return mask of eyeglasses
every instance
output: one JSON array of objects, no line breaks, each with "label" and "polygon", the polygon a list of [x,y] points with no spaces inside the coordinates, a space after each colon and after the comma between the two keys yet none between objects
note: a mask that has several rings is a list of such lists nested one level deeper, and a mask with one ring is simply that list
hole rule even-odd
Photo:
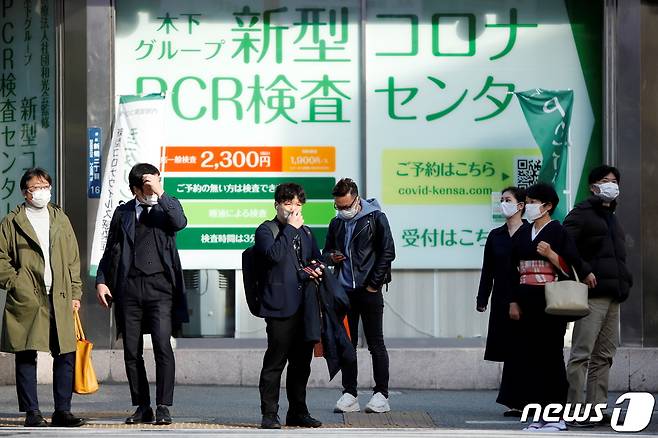
[{"label": "eyeglasses", "polygon": [[27,191],[32,194],[35,192],[39,190],[47,190],[51,189],[51,186],[49,185],[45,186],[35,186],[29,187],[28,186]]},{"label": "eyeglasses", "polygon": [[358,196],[356,196],[350,205],[346,206],[338,206],[334,201],[334,209],[340,211],[349,210],[353,207],[356,202],[358,198]]}]

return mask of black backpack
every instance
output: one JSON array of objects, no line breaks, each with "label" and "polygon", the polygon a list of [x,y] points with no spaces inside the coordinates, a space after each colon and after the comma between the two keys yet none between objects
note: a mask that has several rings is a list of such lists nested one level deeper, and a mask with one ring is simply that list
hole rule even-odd
[{"label": "black backpack", "polygon": [[[263,290],[263,286],[261,283],[262,277],[262,273],[259,268],[258,257],[254,244],[242,252],[242,270],[245,295],[247,304],[251,313],[255,316],[260,317],[261,305],[261,297]],[[279,228],[275,221],[269,221],[265,222],[272,233],[275,240],[279,233]],[[262,267],[262,263],[259,265]]]}]

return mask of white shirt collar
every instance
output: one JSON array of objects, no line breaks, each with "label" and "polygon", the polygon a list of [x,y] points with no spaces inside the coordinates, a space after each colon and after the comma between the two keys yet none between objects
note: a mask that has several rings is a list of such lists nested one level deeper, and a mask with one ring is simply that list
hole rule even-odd
[{"label": "white shirt collar", "polygon": [[552,222],[554,221],[552,220],[545,224],[538,230],[536,231],[533,223],[532,227],[531,236],[531,240],[534,241],[538,235],[546,226]]}]

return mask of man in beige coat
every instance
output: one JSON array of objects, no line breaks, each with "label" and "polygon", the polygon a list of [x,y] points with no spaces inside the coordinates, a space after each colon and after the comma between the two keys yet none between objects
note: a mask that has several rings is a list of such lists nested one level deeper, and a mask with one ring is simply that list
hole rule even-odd
[{"label": "man in beige coat", "polygon": [[20,412],[26,412],[25,427],[48,426],[39,409],[37,394],[37,351],[51,352],[53,358],[53,390],[55,409],[51,420],[53,426],[76,427],[84,424],[84,420],[76,417],[70,413],[73,387],[76,343],[73,311],[79,309],[82,292],[80,276],[79,252],[76,238],[68,218],[61,208],[49,202],[52,179],[45,170],[38,168],[28,169],[21,179],[20,186],[26,202],[18,206],[0,222],[0,287],[7,292],[2,328],[1,351],[15,354],[17,392]]}]

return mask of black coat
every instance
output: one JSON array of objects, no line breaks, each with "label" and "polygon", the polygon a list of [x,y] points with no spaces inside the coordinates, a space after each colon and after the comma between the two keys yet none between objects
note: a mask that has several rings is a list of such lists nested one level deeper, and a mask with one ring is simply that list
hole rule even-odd
[{"label": "black coat", "polygon": [[505,224],[500,227],[493,229],[489,234],[485,245],[482,269],[479,288],[477,296],[477,307],[487,307],[490,295],[491,301],[487,340],[484,360],[504,362],[509,344],[509,332],[510,328],[509,307],[511,260],[512,238],[509,234],[508,228]]},{"label": "black coat", "polygon": [[346,330],[342,322],[349,308],[349,299],[345,291],[338,281],[334,276],[327,273],[320,282],[309,281],[304,290],[304,318],[305,340],[313,343],[322,342],[323,350],[323,356],[327,363],[330,379],[334,379],[340,368],[357,361],[355,349],[347,335]]},{"label": "black coat", "polygon": [[[115,316],[119,333],[123,326],[122,300],[129,270],[133,264],[136,214],[136,203],[134,199],[117,207],[114,212],[104,253],[99,264],[95,284],[107,284],[113,296]],[[175,198],[164,193],[158,200],[158,204],[152,207],[149,213],[150,218],[155,227],[155,240],[158,253],[161,255],[165,273],[172,282],[174,288],[172,314],[172,327],[180,328],[181,324],[189,321],[187,303],[181,263],[176,245],[176,233],[186,227],[187,221],[180,202]]]},{"label": "black coat", "polygon": [[377,290],[390,281],[391,271],[391,264],[395,257],[394,241],[386,215],[378,209],[358,219],[353,232],[349,248],[345,248],[345,221],[337,217],[332,219],[329,226],[323,253],[329,264],[329,255],[336,250],[340,250],[344,255],[349,255],[354,279],[354,288],[364,288],[369,286]]},{"label": "black coat", "polygon": [[[280,230],[276,239],[267,223],[261,224],[257,229],[255,235],[255,248],[259,264],[262,264],[261,274],[263,287],[260,317],[286,318],[295,314],[302,304],[303,292],[303,285],[309,281],[309,276],[301,269],[315,259],[320,259],[321,255],[319,249],[310,229],[305,226],[298,229],[288,224],[282,224],[277,221]],[[298,260],[293,247],[293,239],[299,235],[301,240],[302,257],[301,264]]]},{"label": "black coat", "polygon": [[620,302],[627,298],[632,284],[632,277],[626,265],[625,234],[614,213],[616,205],[614,202],[610,207],[605,207],[599,197],[592,197],[576,205],[564,220],[564,227],[575,242],[581,257],[585,264],[585,270],[594,274],[597,279],[597,287],[589,290],[589,297],[611,297]]}]

